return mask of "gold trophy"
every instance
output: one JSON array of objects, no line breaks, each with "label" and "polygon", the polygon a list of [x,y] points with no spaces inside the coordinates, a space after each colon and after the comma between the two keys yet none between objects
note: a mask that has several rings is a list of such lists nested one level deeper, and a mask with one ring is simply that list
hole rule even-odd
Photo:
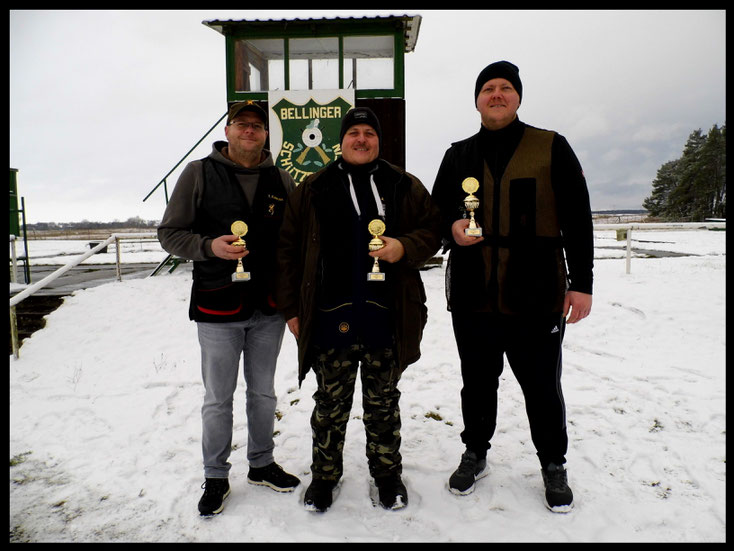
[{"label": "gold trophy", "polygon": [[[231,226],[232,235],[237,235],[238,239],[232,242],[231,245],[246,248],[246,243],[242,238],[248,231],[248,227],[246,223],[242,221],[235,221]],[[250,281],[250,272],[245,272],[243,266],[241,257],[238,261],[236,271],[231,276],[232,282]]]},{"label": "gold trophy", "polygon": [[479,207],[479,199],[473,195],[479,188],[479,183],[477,179],[472,177],[468,177],[462,181],[462,189],[469,194],[464,200],[464,204],[470,215],[470,220],[469,227],[465,229],[465,235],[470,236],[478,237],[482,236],[482,229],[476,224],[474,211]]},{"label": "gold trophy", "polygon": [[[378,237],[384,233],[385,229],[385,225],[383,221],[379,219],[375,219],[370,222],[368,226],[368,230],[371,235],[373,235],[373,239],[369,243],[369,251],[372,252],[376,251],[384,247],[384,242]],[[372,269],[367,275],[367,281],[385,281],[385,274],[380,271],[378,259],[379,258],[375,257]]]}]

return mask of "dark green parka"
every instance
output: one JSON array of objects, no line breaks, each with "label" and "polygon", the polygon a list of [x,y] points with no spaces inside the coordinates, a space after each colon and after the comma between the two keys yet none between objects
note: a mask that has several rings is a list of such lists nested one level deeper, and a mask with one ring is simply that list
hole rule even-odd
[{"label": "dark green parka", "polygon": [[[395,229],[394,233],[385,236],[398,239],[404,247],[405,253],[402,259],[390,267],[394,278],[391,284],[397,354],[402,370],[419,359],[422,334],[427,319],[426,296],[419,270],[437,251],[440,245],[440,214],[429,193],[416,177],[383,160],[378,160],[378,172],[381,187],[389,189],[383,200],[392,203],[395,218],[387,225]],[[321,250],[321,225],[318,215],[318,205],[336,191],[340,161],[336,161],[308,178],[289,195],[280,235],[277,253],[278,272],[276,290],[276,301],[286,320],[297,317],[299,321],[298,355],[299,359],[299,384],[311,367],[307,358],[312,337],[317,299],[317,279]]]}]

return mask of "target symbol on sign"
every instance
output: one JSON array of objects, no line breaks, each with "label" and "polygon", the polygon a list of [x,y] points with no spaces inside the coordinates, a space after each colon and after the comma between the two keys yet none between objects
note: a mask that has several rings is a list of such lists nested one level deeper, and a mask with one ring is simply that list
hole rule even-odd
[{"label": "target symbol on sign", "polygon": [[324,163],[328,163],[330,160],[328,156],[320,146],[323,138],[322,134],[318,127],[319,119],[314,119],[303,132],[301,137],[303,142],[306,147],[297,159],[297,163],[303,163],[309,151],[313,148],[319,155]]}]

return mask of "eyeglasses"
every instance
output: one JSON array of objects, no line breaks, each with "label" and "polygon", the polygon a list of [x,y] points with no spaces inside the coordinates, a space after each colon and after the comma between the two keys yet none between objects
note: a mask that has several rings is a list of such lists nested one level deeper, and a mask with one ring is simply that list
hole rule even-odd
[{"label": "eyeglasses", "polygon": [[238,130],[243,131],[251,128],[254,131],[258,132],[263,131],[265,127],[262,123],[256,122],[233,122],[229,124],[234,127]]}]

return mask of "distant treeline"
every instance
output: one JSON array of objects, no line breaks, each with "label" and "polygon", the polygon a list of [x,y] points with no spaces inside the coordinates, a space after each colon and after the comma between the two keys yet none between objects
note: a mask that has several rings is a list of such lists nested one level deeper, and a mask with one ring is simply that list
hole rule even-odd
[{"label": "distant treeline", "polygon": [[609,215],[632,214],[643,214],[648,212],[643,209],[611,209],[609,210],[598,210],[592,211],[592,215]]},{"label": "distant treeline", "polygon": [[139,217],[133,217],[123,221],[116,220],[111,222],[99,222],[84,220],[80,222],[40,222],[26,225],[29,230],[43,231],[48,230],[107,229],[144,228],[156,228],[160,221],[152,220],[144,220]]},{"label": "distant treeline", "polygon": [[657,175],[652,184],[652,194],[643,201],[643,206],[652,216],[673,221],[701,221],[707,218],[726,218],[726,128],[725,123],[720,129],[716,124],[705,136],[700,129],[691,133],[680,158],[663,164],[658,170]]}]

